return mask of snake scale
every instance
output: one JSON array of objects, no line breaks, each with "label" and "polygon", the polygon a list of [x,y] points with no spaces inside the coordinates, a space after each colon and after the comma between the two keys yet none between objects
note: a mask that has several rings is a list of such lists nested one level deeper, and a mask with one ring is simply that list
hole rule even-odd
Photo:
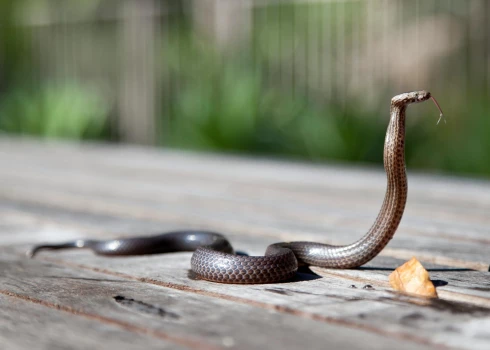
[{"label": "snake scale", "polygon": [[440,110],[439,106],[428,91],[417,91],[397,95],[391,99],[390,119],[385,138],[384,149],[384,166],[387,177],[387,187],[383,203],[375,222],[364,236],[350,245],[338,246],[312,242],[286,242],[273,244],[268,247],[264,256],[242,256],[234,254],[232,246],[222,234],[205,231],[177,231],[154,236],[117,239],[103,241],[91,240],[79,240],[62,244],[49,244],[36,246],[28,253],[31,257],[44,249],[83,248],[92,249],[96,254],[110,256],[153,254],[181,251],[194,251],[191,260],[191,268],[198,278],[221,283],[239,283],[244,284],[280,282],[289,279],[296,273],[298,265],[305,265],[344,269],[358,267],[366,263],[378,255],[391,239],[395,233],[403,215],[407,197],[407,181],[405,167],[405,125],[406,109],[409,104],[422,102],[432,98]]}]

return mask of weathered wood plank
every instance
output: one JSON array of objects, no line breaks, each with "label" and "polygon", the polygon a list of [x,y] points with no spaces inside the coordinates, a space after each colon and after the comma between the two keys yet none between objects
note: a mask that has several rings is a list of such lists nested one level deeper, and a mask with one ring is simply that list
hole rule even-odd
[{"label": "weathered wood plank", "polygon": [[[151,182],[129,178],[123,179],[102,174],[80,174],[67,172],[61,179],[56,177],[60,175],[57,170],[47,174],[33,173],[20,174],[21,170],[11,169],[2,172],[3,181],[8,185],[14,186],[26,183],[33,187],[37,185],[73,193],[97,194],[110,197],[119,196],[137,201],[143,198],[147,200],[160,196],[178,204],[194,200],[198,204],[205,201],[212,207],[217,209],[230,204],[250,212],[251,204],[256,204],[265,209],[272,215],[287,217],[293,214],[294,220],[300,223],[316,222],[332,217],[336,224],[355,228],[357,222],[367,221],[377,213],[377,208],[383,194],[381,189],[374,197],[365,191],[358,194],[359,199],[354,196],[346,196],[346,192],[329,190],[324,193],[318,192],[312,194],[304,192],[300,193],[295,188],[279,190],[261,188],[252,184],[241,184],[230,182],[218,182],[197,180],[190,183],[181,176],[179,180],[162,177],[159,182]],[[476,209],[455,206],[444,208],[444,203],[427,203],[426,199],[415,196],[412,200],[414,208],[420,207],[415,221],[408,216],[407,223],[424,232],[424,225],[430,223],[433,228],[435,224],[444,225],[445,231],[455,220],[457,226],[464,225],[463,228],[476,231],[482,239],[487,238],[483,230],[490,221],[485,214],[484,208]],[[352,227],[348,220],[353,217],[357,219]],[[454,228],[449,233],[458,238]],[[466,222],[456,221],[465,218]],[[442,209],[444,216],[440,219]]]},{"label": "weathered wood plank", "polygon": [[[103,190],[96,189],[109,196],[133,187],[132,197],[148,196],[149,191],[164,198],[170,197],[173,202],[206,202],[207,206],[213,207],[217,196],[221,202],[239,200],[243,208],[243,202],[261,206],[269,216],[278,215],[273,208],[280,208],[279,214],[283,217],[291,217],[296,222],[301,223],[309,221],[334,224],[344,229],[353,230],[366,226],[376,214],[384,190],[384,175],[380,172],[368,172],[358,169],[335,169],[302,166],[301,170],[306,174],[322,172],[325,179],[316,178],[316,182],[305,184],[301,180],[303,176],[293,185],[284,182],[277,192],[277,183],[281,184],[284,176],[274,182],[268,180],[257,183],[251,173],[252,182],[230,177],[222,178],[222,171],[203,178],[201,168],[209,168],[209,164],[202,160],[197,164],[192,164],[193,170],[181,173],[172,169],[175,162],[171,162],[164,171],[149,171],[148,166],[136,169],[131,165],[121,169],[101,168],[102,162],[90,162],[91,157],[75,165],[75,169],[66,170],[65,162],[53,161],[51,156],[41,160],[36,157],[28,162],[29,166],[37,163],[42,171],[34,173],[37,178],[51,169],[52,173],[44,174],[59,186],[63,179],[69,179],[71,184],[78,187],[102,185]],[[486,227],[489,223],[486,208],[474,198],[475,191],[466,191],[466,197],[457,194],[459,187],[474,187],[470,183],[449,179],[441,179],[448,187],[441,186],[437,178],[425,178],[435,189],[417,184],[411,187],[411,193],[415,193],[410,199],[400,231],[418,235],[438,235],[442,230],[447,238],[489,243]],[[352,187],[350,181],[346,189],[344,177],[363,177],[362,183]],[[228,162],[244,164],[257,168],[256,162],[223,158]],[[168,164],[168,152],[162,152],[159,161],[154,160],[154,164]],[[447,200],[446,192],[456,192],[450,195],[458,195],[458,206]],[[19,173],[29,173],[13,170],[13,177],[19,184]],[[479,203],[478,207],[467,205],[475,202]],[[293,202],[289,210],[283,206]],[[291,165],[288,173],[295,170],[295,166]],[[307,198],[306,206],[299,205]],[[195,168],[201,169],[196,177]],[[214,205],[218,209],[225,204]],[[83,182],[76,181],[81,175]],[[339,179],[342,170],[345,174]],[[415,211],[412,220],[411,211]],[[192,160],[196,157],[186,156]],[[170,160],[175,158],[171,153]]]},{"label": "weathered wood plank", "polygon": [[[326,241],[334,244],[347,243],[359,238],[369,226],[368,222],[365,229],[348,230],[331,223],[319,227],[313,223],[309,225],[287,222],[281,218],[269,218],[265,215],[243,214],[239,209],[232,206],[217,208],[204,205],[208,200],[197,206],[192,200],[186,205],[179,205],[172,202],[166,204],[164,199],[139,199],[110,196],[106,194],[102,195],[97,191],[86,193],[71,194],[65,189],[38,187],[29,187],[17,185],[11,185],[9,189],[5,190],[0,194],[0,198],[18,200],[33,203],[43,203],[62,208],[69,207],[75,210],[89,211],[122,216],[127,216],[155,221],[180,223],[187,225],[199,226],[216,230],[235,231],[247,234],[263,235],[267,234],[276,236],[278,240],[305,240]],[[466,260],[473,263],[471,267],[488,272],[488,249],[490,245],[480,241],[464,240],[451,241],[444,237],[419,235],[415,241],[411,235],[404,235],[402,226],[389,246],[392,249],[404,249],[409,246],[413,255],[417,252],[426,253],[437,256],[455,259],[454,263],[448,260],[444,263],[458,266],[457,260]],[[325,239],[325,234],[335,237],[342,237],[328,240]],[[383,254],[395,255],[392,250],[387,250]]]},{"label": "weathered wood plank", "polygon": [[[437,288],[440,299],[472,302],[470,296],[474,296],[473,303],[487,307],[490,307],[490,280],[489,273],[458,268],[452,268],[435,264],[425,263],[424,266],[428,271]],[[317,267],[311,267],[311,270],[320,275],[338,276],[347,280],[358,281],[362,281],[389,288],[389,283],[388,276],[392,271],[406,261],[385,257],[377,258],[359,269],[345,270],[340,270],[328,269]]]},{"label": "weathered wood plank", "polygon": [[[177,344],[193,348],[210,349],[229,347],[241,349],[260,348],[266,344],[272,348],[297,349],[307,344],[310,349],[324,349],[326,343],[335,348],[360,348],[411,349],[415,343],[418,348],[429,348],[430,342],[421,337],[399,334],[361,325],[356,327],[347,322],[335,322],[335,319],[324,321],[311,318],[298,317],[292,313],[278,313],[274,309],[258,308],[254,305],[196,293],[140,282],[89,270],[74,270],[67,266],[31,260],[23,260],[2,251],[0,262],[2,294],[23,300],[33,300],[52,309],[70,310],[73,315],[91,319],[95,322],[126,325],[130,329],[145,329],[149,335],[157,335]],[[366,343],[360,344],[357,339],[362,338]]]},{"label": "weathered wood plank", "polygon": [[[369,322],[369,312],[372,308],[385,310],[387,306],[377,301],[384,298],[388,300],[393,297],[390,294],[382,296],[376,295],[372,299],[368,298],[374,295],[370,290],[367,298],[364,290],[359,291],[364,294],[354,296],[344,291],[352,291],[347,288],[351,283],[356,283],[359,289],[362,287],[354,281],[339,281],[330,278],[326,283],[314,286],[310,285],[312,289],[301,287],[291,288],[288,285],[285,289],[282,285],[269,288],[264,288],[267,294],[272,294],[272,300],[270,300],[270,296],[258,295],[251,301],[260,302],[268,302],[268,307],[274,308],[287,306],[297,308],[298,312],[311,311],[315,316],[318,311],[318,304],[322,304],[329,309],[329,316],[319,315],[325,317],[337,317],[341,315],[344,317],[352,317],[356,322],[359,317],[360,312]],[[162,256],[157,258],[160,263],[166,266],[167,270],[159,268],[158,273],[159,276],[170,274],[174,274],[180,265],[180,271],[183,272],[181,278],[177,281],[172,281],[173,286],[177,285],[180,288],[188,287],[185,281],[187,278],[185,274],[188,268],[189,255],[187,255],[185,260],[177,257],[182,254],[172,255],[173,260],[177,258],[178,261],[169,260],[170,256]],[[255,238],[251,238],[249,242],[244,242],[239,245],[249,247],[252,253],[259,253],[268,242],[260,243]],[[152,268],[144,263],[131,261],[124,263],[126,259],[122,259],[123,266],[122,273],[127,273],[126,268],[133,265],[141,267],[141,271],[147,271]],[[352,307],[341,305],[324,300],[332,297],[335,302],[339,297],[357,303]],[[112,262],[112,259],[102,259],[102,261],[96,261],[89,264],[94,269],[102,268],[107,269],[106,263]],[[239,298],[245,294],[248,296],[254,293],[249,291],[245,293],[241,290],[230,295],[225,293],[225,296]],[[70,263],[74,257],[79,258],[79,254],[73,252],[68,253],[64,253],[65,257],[64,261]],[[291,302],[291,295],[298,295],[303,299],[297,304]],[[365,276],[366,280],[363,284],[374,283],[372,279]],[[89,254],[83,254],[90,262],[94,257]],[[111,269],[105,272],[121,273],[121,270],[115,270]],[[367,303],[364,306],[360,304],[360,300],[364,298]],[[340,285],[338,289],[331,290],[332,285]],[[57,259],[59,254],[49,254]],[[167,283],[169,282],[162,281],[158,278],[157,282]],[[81,262],[84,266],[88,265],[86,261]],[[397,323],[393,319],[387,323]],[[285,299],[277,301],[278,296]],[[410,318],[405,313],[403,317]],[[379,262],[374,265],[382,266]],[[431,319],[435,316],[426,316]],[[143,276],[149,276],[146,272]],[[460,324],[460,320],[454,322]],[[205,284],[207,282],[198,281]],[[258,288],[255,285],[253,289]],[[325,295],[325,291],[329,291]],[[416,313],[420,311],[412,311]],[[368,316],[364,316],[366,312]],[[438,316],[434,318],[437,318],[442,316]]]},{"label": "weathered wood plank", "polygon": [[125,349],[186,349],[188,348],[164,340],[142,334],[134,327],[123,327],[124,324],[116,324],[96,322],[92,319],[78,316],[68,312],[61,312],[57,309],[17,297],[0,294],[0,343],[3,349],[15,350],[20,349],[80,349],[115,348],[120,347],[123,343]]},{"label": "weathered wood plank", "polygon": [[[165,151],[155,154],[155,158],[150,162],[141,164],[141,158],[145,158],[146,152],[142,152],[129,163],[124,158],[124,163],[113,164],[119,152],[100,158],[105,148],[95,154],[87,154],[82,159],[78,159],[75,154],[65,155],[67,159],[53,158],[56,153],[40,156],[31,152],[19,159],[18,155],[4,152],[0,151],[0,156],[4,162],[10,165],[33,169],[38,168],[45,172],[51,170],[61,179],[66,172],[88,176],[95,175],[116,180],[126,178],[142,180],[146,183],[170,181],[181,181],[190,185],[194,183],[201,188],[205,188],[212,184],[225,182],[231,185],[239,183],[243,186],[252,185],[260,189],[275,190],[285,189],[289,195],[306,191],[311,197],[340,194],[345,199],[370,203],[370,194],[382,196],[385,185],[385,176],[381,169],[369,170],[363,168],[331,166],[325,167],[300,165],[293,163],[263,162],[237,158],[222,157],[217,159],[208,155],[196,157],[191,154]],[[474,199],[480,198],[478,209],[484,204],[490,204],[490,200],[481,193],[481,188],[489,188],[488,182],[474,180],[470,181],[443,177],[414,175],[409,176],[413,178],[414,186],[411,190],[417,198],[424,199],[419,204],[434,203],[444,206],[454,206],[451,201],[442,201],[446,199],[452,199],[454,194],[459,195],[458,202],[469,206],[467,212],[475,202]],[[184,161],[186,166],[182,170],[178,165]],[[216,165],[218,159],[222,163]],[[224,163],[229,166],[220,167]],[[221,171],[216,171],[217,166]],[[279,171],[281,176],[277,177]]]},{"label": "weathered wood plank", "polygon": [[[91,144],[44,144],[41,148],[38,141],[33,141],[2,138],[0,142],[0,156],[5,162],[38,165],[45,168],[55,166],[56,168],[81,167],[85,170],[104,169],[120,176],[125,174],[143,176],[147,182],[150,177],[156,178],[177,173],[186,177],[197,177],[201,179],[232,179],[236,181],[255,182],[259,185],[274,186],[280,185],[309,188],[314,192],[331,187],[340,189],[367,190],[372,189],[376,192],[385,188],[385,178],[381,169],[371,169],[337,165],[328,167],[289,162],[231,157],[220,155],[187,153],[179,151],[158,150],[142,148],[104,145],[103,147]],[[475,199],[479,199],[478,204],[490,204],[490,198],[481,190],[490,189],[490,182],[480,180],[468,180],[447,177],[418,175],[414,174],[411,177],[416,188],[410,190],[431,199],[454,199],[453,194],[460,194],[458,201],[471,205],[475,204]]]},{"label": "weathered wood plank", "polygon": [[[334,168],[302,167],[303,172],[296,183],[283,182],[287,175],[295,170],[295,166],[291,165],[286,174],[273,182],[268,179],[264,181],[254,181],[254,174],[250,172],[251,180],[243,180],[243,173],[237,180],[235,176],[223,177],[222,171],[209,175],[203,175],[202,168],[209,168],[209,162],[201,161],[197,164],[192,164],[192,171],[180,173],[174,169],[174,157],[168,157],[167,152],[162,152],[159,161],[155,160],[155,164],[166,164],[167,168],[162,171],[145,168],[136,168],[132,165],[119,169],[101,167],[103,161],[90,163],[91,157],[71,165],[75,166],[68,171],[65,162],[54,161],[52,156],[45,159],[32,158],[19,164],[28,164],[34,171],[33,164],[37,164],[39,171],[32,175],[38,177],[45,173],[51,181],[70,179],[72,184],[79,186],[114,184],[117,191],[128,187],[128,181],[133,184],[130,188],[138,188],[137,194],[145,196],[150,191],[154,191],[158,194],[182,197],[192,195],[212,200],[213,194],[223,199],[223,194],[229,194],[226,200],[260,200],[259,204],[270,203],[272,207],[289,203],[300,203],[303,198],[307,204],[321,204],[321,210],[309,207],[301,211],[302,205],[295,208],[305,215],[297,215],[300,222],[316,213],[322,217],[332,211],[344,226],[353,217],[375,216],[378,204],[382,198],[384,187],[384,175],[380,171],[370,172],[360,169],[338,169]],[[478,202],[474,195],[481,195],[481,191],[471,191],[475,184],[449,179],[428,178],[423,179],[411,187],[411,194],[405,222],[409,223],[412,209],[417,216],[417,229],[423,228],[429,222],[419,221],[424,217],[429,218],[431,223],[445,223],[445,233],[455,236],[461,231],[466,238],[469,230],[481,221],[481,238],[486,238],[485,228],[489,222],[482,201]],[[459,215],[472,219],[471,224],[458,231],[450,228],[461,221]],[[312,173],[320,173],[308,183],[304,183],[303,178]],[[361,183],[344,180],[357,176],[364,178]],[[18,183],[20,174],[27,173],[14,169],[13,175]],[[257,168],[256,162],[242,160],[241,163]],[[223,161],[231,162],[232,168],[236,166],[237,160],[224,158]],[[458,198],[458,206],[447,200],[452,196]],[[20,163],[17,159],[9,159],[4,160],[10,164]],[[462,187],[466,187],[465,196],[458,190]],[[425,182],[433,183],[429,189]],[[77,177],[82,177],[82,183],[77,181]],[[341,220],[347,213],[347,220]],[[476,201],[480,206],[471,205]],[[126,185],[121,183],[126,178]],[[260,175],[264,169],[259,168]],[[200,169],[196,176],[196,168]],[[312,220],[319,220],[313,216]]]},{"label": "weathered wood plank", "polygon": [[[91,315],[107,317],[121,327],[123,320],[140,330],[160,331],[151,316],[134,316],[134,309],[120,311],[128,305],[160,305],[162,290],[178,299],[176,310],[188,310],[185,300],[192,299],[197,309],[225,306],[226,311],[221,311],[201,328],[196,323],[166,325],[177,338],[169,341],[180,345],[186,329],[209,346],[225,346],[223,339],[232,334],[233,346],[239,348],[262,347],[264,343],[285,347],[302,346],[286,336],[284,342],[276,340],[285,333],[295,335],[294,324],[304,324],[298,339],[303,340],[311,332],[314,346],[326,343],[319,328],[327,327],[326,337],[333,333],[334,345],[341,347],[340,340],[361,332],[388,348],[396,341],[405,346],[436,345],[487,349],[489,345],[490,302],[488,273],[490,240],[488,235],[490,200],[490,182],[409,174],[410,193],[406,214],[395,237],[383,254],[359,270],[314,270],[324,278],[302,274],[292,283],[249,286],[221,285],[187,278],[190,254],[184,253],[147,257],[107,259],[84,252],[45,253],[36,261],[27,261],[21,256],[29,242],[56,241],[85,237],[107,238],[116,236],[146,234],[181,228],[200,228],[217,230],[229,235],[235,247],[253,254],[262,254],[267,244],[278,241],[306,239],[334,243],[347,243],[361,236],[374,219],[384,194],[385,176],[380,169],[370,170],[337,166],[318,166],[220,156],[187,154],[180,152],[91,145],[56,144],[40,147],[37,142],[0,139],[0,160],[5,166],[0,169],[0,233],[2,237],[0,259],[9,275],[4,291],[15,295],[7,298],[34,298],[45,307],[78,308],[82,318]],[[418,256],[436,280],[441,300],[429,301],[392,292],[387,283],[387,274],[412,255]],[[284,327],[271,327],[272,343],[265,335],[254,340],[232,333],[207,334],[224,322],[231,327],[258,333],[271,328],[260,320],[276,322]],[[94,290],[101,287],[100,299],[85,292],[84,298],[69,296],[80,291]],[[121,291],[123,305],[107,300],[113,291]],[[58,290],[50,285],[53,272],[62,272]],[[241,324],[231,318],[250,313]],[[122,292],[136,296],[128,299]],[[369,283],[374,289],[362,289]],[[354,341],[346,347],[360,345]]]},{"label": "weathered wood plank", "polygon": [[[419,328],[417,323],[412,324],[410,329],[425,341],[467,348],[468,339],[461,336],[462,329],[457,334],[447,328],[448,324],[439,321],[444,318],[449,324],[465,324],[472,320],[472,328],[486,335],[485,322],[490,316],[490,299],[484,297],[486,307],[475,306],[446,302],[450,306],[462,310],[460,314],[453,314],[449,311],[445,311],[438,302],[428,303],[424,300],[409,298],[393,292],[386,286],[376,282],[372,277],[372,272],[364,273],[362,282],[330,276],[312,280],[308,275],[301,275],[295,283],[247,286],[223,285],[202,281],[189,280],[188,275],[190,253],[167,254],[155,256],[107,259],[84,252],[67,252],[56,254],[44,254],[39,259],[66,266],[84,270],[101,272],[108,275],[176,289],[196,294],[214,297],[270,310],[274,310],[308,319],[317,319],[327,322],[346,323],[345,325],[354,328],[361,327],[374,327],[373,331],[386,332],[385,336],[410,337],[411,332],[407,333],[406,324],[401,320],[413,314],[421,315],[423,321]],[[371,311],[376,313],[376,323],[370,318]],[[368,284],[373,284],[375,290],[362,288]],[[426,320],[438,320],[429,326]],[[379,313],[384,313],[384,318],[379,320]],[[241,242],[241,246],[247,246],[247,242]],[[358,288],[350,288],[353,283]],[[434,331],[437,336],[437,341],[433,336]],[[486,347],[489,343],[482,342]]]},{"label": "weathered wood plank", "polygon": [[[51,238],[47,241],[55,242],[86,237],[89,238],[108,239],[116,237],[157,233],[179,228],[170,225],[156,224],[150,221],[134,220],[130,218],[113,218],[85,213],[76,213],[64,210],[56,210],[35,206],[23,207],[25,216],[32,215],[30,221],[21,216],[25,221],[38,223],[36,227],[30,229],[31,232],[23,235],[19,243],[32,243],[46,241],[45,237],[37,233],[38,231],[45,232],[54,232],[55,236],[60,233],[64,235],[55,239]],[[449,284],[449,289],[459,286],[457,293],[479,296],[490,298],[489,290],[486,290],[489,278],[487,272],[472,271],[462,268],[453,269],[447,266],[439,266],[432,264],[425,265],[437,272],[439,270],[445,273],[445,278]],[[234,244],[237,249],[247,249],[250,254],[261,255],[267,245],[274,242],[274,238],[255,237],[229,233],[229,238]],[[404,262],[403,260],[384,257],[378,257],[365,266],[369,269],[363,273],[369,275],[370,270],[383,270],[391,271]],[[38,213],[45,213],[49,218],[48,224],[43,225]],[[7,204],[0,205],[0,216],[3,209]],[[461,285],[462,280],[467,283]],[[446,289],[444,285],[439,288]],[[32,218],[37,217],[37,222]],[[57,223],[53,226],[53,221]]]}]

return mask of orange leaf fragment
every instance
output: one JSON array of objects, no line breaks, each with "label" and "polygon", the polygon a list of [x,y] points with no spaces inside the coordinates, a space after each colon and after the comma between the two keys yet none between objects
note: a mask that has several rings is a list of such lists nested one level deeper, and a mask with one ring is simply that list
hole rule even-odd
[{"label": "orange leaf fragment", "polygon": [[437,297],[437,292],[432,282],[429,277],[429,273],[415,257],[413,258],[397,268],[390,274],[389,279],[391,285],[395,290],[428,297]]}]

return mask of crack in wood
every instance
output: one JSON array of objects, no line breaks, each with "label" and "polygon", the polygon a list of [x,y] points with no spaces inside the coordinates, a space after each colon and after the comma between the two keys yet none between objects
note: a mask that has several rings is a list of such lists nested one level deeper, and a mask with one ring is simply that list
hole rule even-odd
[{"label": "crack in wood", "polygon": [[222,348],[210,344],[206,344],[202,339],[195,339],[177,337],[161,331],[142,327],[129,323],[97,314],[86,312],[82,310],[73,308],[69,306],[54,303],[43,300],[20,294],[15,293],[5,290],[0,289],[0,293],[8,297],[14,298],[40,305],[53,309],[94,320],[103,323],[119,327],[127,331],[147,335],[193,349],[217,350]]},{"label": "crack in wood", "polygon": [[439,311],[448,312],[452,314],[462,314],[469,315],[477,317],[483,317],[490,316],[490,308],[473,305],[467,303],[437,299],[431,299],[428,306]]},{"label": "crack in wood", "polygon": [[413,326],[418,324],[421,320],[425,320],[426,318],[422,313],[416,312],[412,312],[414,313],[411,313],[402,317],[401,316],[400,323],[401,323],[407,326]]},{"label": "crack in wood", "polygon": [[62,276],[57,276],[53,275],[51,276],[47,275],[49,276],[44,276],[44,278],[48,278],[59,279],[57,278],[76,280],[86,281],[99,282],[119,283],[128,283],[128,281],[126,280],[103,279],[91,278],[80,277]]},{"label": "crack in wood", "polygon": [[[363,298],[359,297],[346,297],[338,295],[326,294],[306,292],[306,291],[293,290],[289,290],[278,288],[266,288],[262,290],[265,291],[277,294],[291,296],[295,294],[300,294],[326,298],[339,300],[348,302],[364,300]],[[259,289],[255,290],[259,291]]]},{"label": "crack in wood", "polygon": [[273,293],[283,295],[287,295],[289,296],[293,294],[289,291],[283,289],[275,288],[266,288],[263,290]]},{"label": "crack in wood", "polygon": [[146,314],[159,316],[176,320],[180,319],[180,315],[170,311],[165,310],[164,308],[130,298],[124,296],[118,295],[113,297],[116,303],[134,311]]}]

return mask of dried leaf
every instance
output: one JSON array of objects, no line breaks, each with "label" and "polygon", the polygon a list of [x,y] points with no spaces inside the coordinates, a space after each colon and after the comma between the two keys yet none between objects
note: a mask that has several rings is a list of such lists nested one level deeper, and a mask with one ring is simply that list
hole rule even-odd
[{"label": "dried leaf", "polygon": [[395,290],[427,297],[437,297],[437,292],[432,282],[429,277],[429,273],[427,271],[415,257],[413,258],[397,268],[390,274],[389,279],[391,285]]}]

